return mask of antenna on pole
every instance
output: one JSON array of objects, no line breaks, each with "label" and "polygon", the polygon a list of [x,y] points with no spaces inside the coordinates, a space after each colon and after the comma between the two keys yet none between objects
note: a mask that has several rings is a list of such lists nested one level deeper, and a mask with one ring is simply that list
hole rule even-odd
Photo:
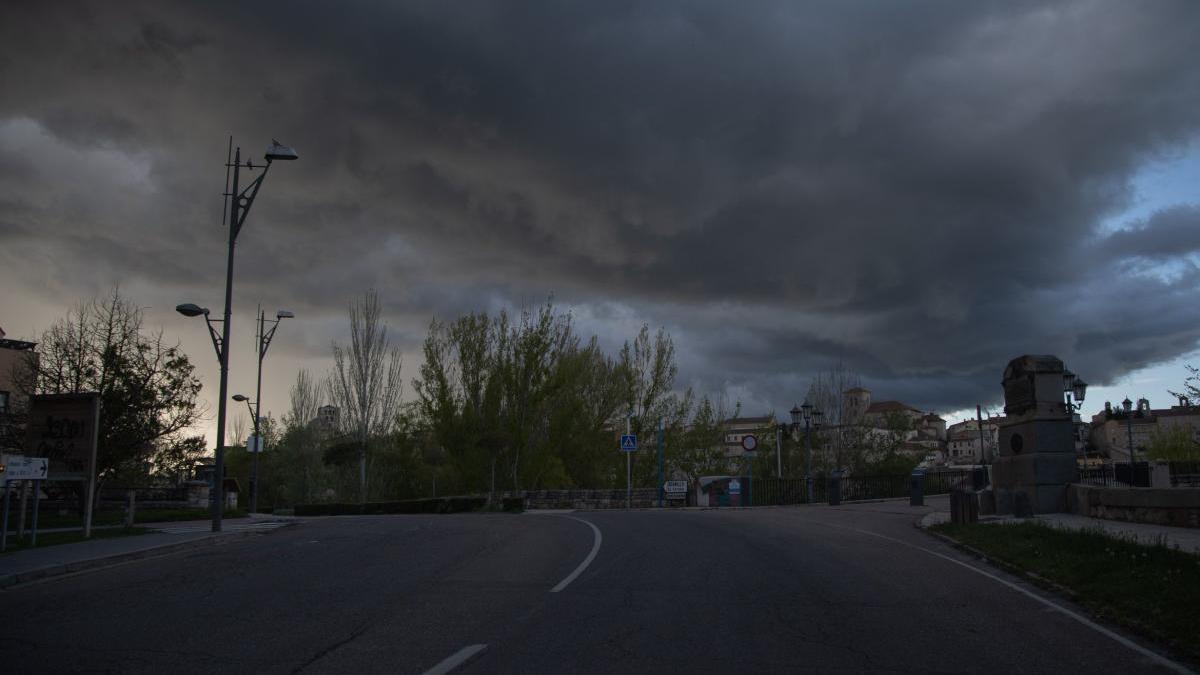
[{"label": "antenna on pole", "polygon": [[229,184],[231,163],[232,159],[232,136],[230,134],[227,152],[226,170],[225,189],[223,193],[222,226],[225,226],[228,210],[228,199],[231,195]]}]

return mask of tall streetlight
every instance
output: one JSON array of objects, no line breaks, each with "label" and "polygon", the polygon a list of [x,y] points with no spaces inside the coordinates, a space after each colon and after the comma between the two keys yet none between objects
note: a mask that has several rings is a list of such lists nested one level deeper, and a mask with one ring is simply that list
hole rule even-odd
[{"label": "tall streetlight", "polygon": [[805,432],[807,457],[805,475],[807,499],[808,503],[813,503],[813,480],[811,472],[811,431],[814,424],[819,427],[822,414],[821,410],[816,410],[806,399],[804,404],[789,411],[791,417],[793,430],[798,430],[801,421],[803,421]]},{"label": "tall streetlight", "polygon": [[[256,394],[253,412],[254,432],[256,440],[256,451],[253,455],[252,470],[250,482],[250,503],[249,508],[251,513],[257,513],[257,501],[259,480],[258,476],[259,456],[263,448],[260,423],[261,405],[261,389],[263,360],[281,320],[288,318],[294,318],[294,313],[287,310],[278,310],[274,320],[265,320],[265,313],[260,306],[256,347],[258,358],[257,381]],[[271,324],[270,330],[264,330],[267,323]]]},{"label": "tall streetlight", "polygon": [[[243,167],[251,171],[259,167],[263,171],[243,189],[239,190],[240,170],[243,166],[240,160],[240,147],[236,149],[232,163],[227,159],[227,179],[232,168],[232,182],[227,184],[226,198],[231,197],[228,222],[229,226],[224,316],[221,321],[209,319],[209,310],[190,303],[178,305],[175,310],[187,317],[204,316],[215,348],[220,366],[217,443],[215,451],[214,484],[211,490],[215,496],[212,502],[212,531],[217,532],[221,531],[224,496],[224,455],[229,359],[228,348],[231,324],[233,272],[236,239],[273,161],[278,160],[284,161],[298,159],[296,151],[273,140],[265,154],[266,165],[255,166],[248,159]],[[222,324],[222,330],[219,336],[212,324],[218,322]]]}]

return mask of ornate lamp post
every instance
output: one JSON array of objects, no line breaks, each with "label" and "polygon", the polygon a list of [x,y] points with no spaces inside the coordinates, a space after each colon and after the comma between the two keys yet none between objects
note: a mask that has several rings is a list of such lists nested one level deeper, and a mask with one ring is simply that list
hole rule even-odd
[{"label": "ornate lamp post", "polygon": [[806,442],[806,463],[805,474],[807,501],[812,504],[813,498],[813,480],[811,472],[811,432],[814,425],[819,428],[822,415],[821,411],[815,409],[807,400],[800,406],[795,406],[789,412],[791,417],[793,431],[798,431],[802,419],[804,425]]}]

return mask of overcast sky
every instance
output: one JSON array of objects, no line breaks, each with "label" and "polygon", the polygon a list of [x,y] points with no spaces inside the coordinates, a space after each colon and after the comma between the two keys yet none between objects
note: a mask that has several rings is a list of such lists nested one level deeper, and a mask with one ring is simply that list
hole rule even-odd
[{"label": "overcast sky", "polygon": [[1001,370],[1022,353],[1054,353],[1097,388],[1088,410],[1105,396],[1148,395],[1161,406],[1200,339],[1200,60],[1200,3],[1194,2],[638,2],[549,2],[3,3],[0,27],[0,324],[11,337],[34,339],[73,303],[117,284],[198,362],[214,411],[217,369],[203,326],[171,311],[187,300],[221,310],[225,258],[221,210],[227,137],[257,160],[272,137],[298,148],[301,160],[274,167],[238,241],[231,390],[252,394],[254,307],[293,309],[268,356],[264,408],[282,413],[297,368],[326,371],[330,344],[347,333],[346,305],[367,288],[378,288],[411,379],[429,318],[537,304],[550,295],[612,349],[644,323],[669,329],[679,348],[681,385],[742,399],[748,412],[788,409],[814,373],[840,362],[860,373],[876,395],[944,413],[999,401]]}]

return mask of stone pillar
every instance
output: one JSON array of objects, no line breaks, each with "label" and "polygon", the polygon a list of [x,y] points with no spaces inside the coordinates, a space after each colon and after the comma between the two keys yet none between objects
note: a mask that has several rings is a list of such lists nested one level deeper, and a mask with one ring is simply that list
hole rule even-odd
[{"label": "stone pillar", "polygon": [[999,424],[999,456],[992,466],[992,482],[994,487],[996,513],[1023,515],[1067,511],[1067,486],[1078,480],[1072,417],[1064,402],[1062,361],[1053,356],[1026,355],[1012,360],[1004,371],[1005,417]]}]

